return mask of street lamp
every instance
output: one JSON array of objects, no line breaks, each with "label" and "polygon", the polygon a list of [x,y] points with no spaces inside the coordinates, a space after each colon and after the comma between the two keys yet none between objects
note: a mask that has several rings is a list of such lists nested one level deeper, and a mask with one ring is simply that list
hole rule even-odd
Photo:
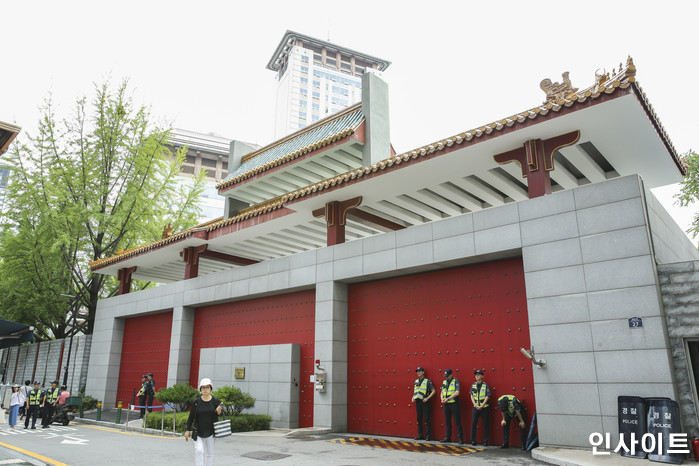
[{"label": "street lamp", "polygon": [[59,294],[62,296],[71,298],[71,303],[72,321],[73,319],[72,327],[73,327],[70,338],[69,345],[69,349],[66,361],[64,378],[62,386],[63,385],[67,387],[68,373],[72,348],[73,337],[76,323],[75,300],[77,299],[76,296],[71,295],[67,294]]}]

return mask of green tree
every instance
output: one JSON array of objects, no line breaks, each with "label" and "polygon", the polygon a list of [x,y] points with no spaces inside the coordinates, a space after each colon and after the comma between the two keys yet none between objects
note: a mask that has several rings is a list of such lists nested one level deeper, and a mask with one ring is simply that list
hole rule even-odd
[{"label": "green tree", "polygon": [[187,383],[180,383],[167,388],[162,388],[158,390],[155,396],[158,401],[165,404],[175,404],[178,412],[183,412],[190,406],[199,395],[199,391],[191,386]]},{"label": "green tree", "polygon": [[[113,89],[108,82],[95,87],[94,97],[90,104],[86,98],[78,99],[73,112],[67,117],[57,118],[50,98],[44,103],[36,136],[24,135],[21,142],[16,142],[3,160],[12,171],[6,193],[7,209],[0,218],[0,315],[36,325],[39,335],[61,337],[77,331],[92,333],[97,300],[116,293],[117,285],[115,278],[91,272],[89,262],[114,255],[121,251],[161,238],[164,225],[171,224],[175,231],[195,225],[199,211],[197,202],[204,186],[204,173],[187,185],[176,178],[185,159],[185,147],[173,154],[167,146],[171,128],[152,122],[149,108],[134,105],[126,80],[117,87]],[[76,295],[77,328],[69,327],[71,300],[60,294]]]},{"label": "green tree", "polygon": [[[682,206],[687,206],[691,204],[699,202],[699,154],[690,150],[682,157],[687,173],[684,180],[681,184],[682,186],[678,198]],[[695,238],[699,233],[699,213],[696,213],[688,233],[691,233]]]},{"label": "green tree", "polygon": [[252,397],[249,393],[242,392],[240,388],[232,386],[225,386],[213,391],[212,395],[219,399],[224,405],[223,410],[225,415],[238,415],[245,409],[254,407],[256,399]]}]

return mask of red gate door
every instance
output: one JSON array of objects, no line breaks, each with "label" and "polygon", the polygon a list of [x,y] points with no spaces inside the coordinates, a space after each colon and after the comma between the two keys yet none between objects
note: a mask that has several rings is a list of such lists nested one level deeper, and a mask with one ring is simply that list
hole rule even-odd
[{"label": "red gate door", "polygon": [[200,349],[205,348],[245,346],[296,343],[301,345],[301,360],[299,390],[299,427],[313,427],[313,410],[314,388],[310,381],[310,377],[314,372],[315,306],[315,289],[300,292],[198,308],[195,313],[194,332],[192,342],[192,353],[190,375],[190,385],[197,386],[199,374]]},{"label": "red gate door", "polygon": [[[485,380],[493,390],[490,414],[491,442],[501,441],[500,414],[495,408],[497,397],[506,394],[514,394],[525,401],[530,418],[535,409],[531,363],[520,354],[519,347],[530,347],[523,271],[521,259],[497,262],[354,285],[349,287],[348,318],[349,357],[348,428],[350,432],[409,437],[417,434],[415,410],[411,400],[416,366],[425,366],[428,377],[439,390],[445,369],[451,368],[463,386],[460,400],[465,439],[469,438],[472,406],[467,392],[474,381],[473,370],[479,368],[485,371]],[[437,394],[431,402],[433,438],[442,438],[445,433],[444,418]],[[479,431],[478,438],[482,442],[483,433]]]},{"label": "red gate door", "polygon": [[[134,395],[140,388],[142,383],[142,375],[153,372],[156,385],[156,391],[166,386],[168,372],[169,356],[173,313],[171,311],[163,313],[125,319],[118,387],[117,392],[117,402],[122,401],[125,406],[130,403]],[[134,404],[138,405],[139,401],[137,397]]]}]

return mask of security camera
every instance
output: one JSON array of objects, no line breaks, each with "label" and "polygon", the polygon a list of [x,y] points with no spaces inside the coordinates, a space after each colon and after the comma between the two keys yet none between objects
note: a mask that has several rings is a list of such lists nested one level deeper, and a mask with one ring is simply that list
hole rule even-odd
[{"label": "security camera", "polygon": [[521,353],[528,359],[532,361],[532,363],[538,366],[543,368],[546,367],[546,361],[542,359],[537,359],[535,355],[534,347],[533,346],[528,350],[524,348],[520,348]]}]

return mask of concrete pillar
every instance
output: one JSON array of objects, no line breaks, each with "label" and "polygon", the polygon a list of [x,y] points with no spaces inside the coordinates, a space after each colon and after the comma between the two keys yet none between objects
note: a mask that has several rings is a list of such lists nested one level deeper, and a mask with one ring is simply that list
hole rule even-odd
[{"label": "concrete pillar", "polygon": [[167,382],[167,386],[171,386],[180,383],[189,382],[195,308],[180,306],[173,307],[173,315],[169,358]]},{"label": "concrete pillar", "polygon": [[363,165],[367,166],[387,158],[391,155],[390,142],[389,104],[388,97],[388,86],[381,78],[370,72],[364,74],[362,78],[362,110],[366,118],[365,127],[365,143],[363,147]]},{"label": "concrete pillar", "polygon": [[320,360],[320,366],[326,370],[326,389],[324,393],[315,392],[314,403],[314,427],[323,428],[329,428],[333,431],[344,432],[347,428],[347,383],[348,379],[347,370],[348,353],[347,340],[347,322],[348,318],[347,301],[347,285],[337,282],[329,281],[316,284],[315,347],[315,360]]}]

